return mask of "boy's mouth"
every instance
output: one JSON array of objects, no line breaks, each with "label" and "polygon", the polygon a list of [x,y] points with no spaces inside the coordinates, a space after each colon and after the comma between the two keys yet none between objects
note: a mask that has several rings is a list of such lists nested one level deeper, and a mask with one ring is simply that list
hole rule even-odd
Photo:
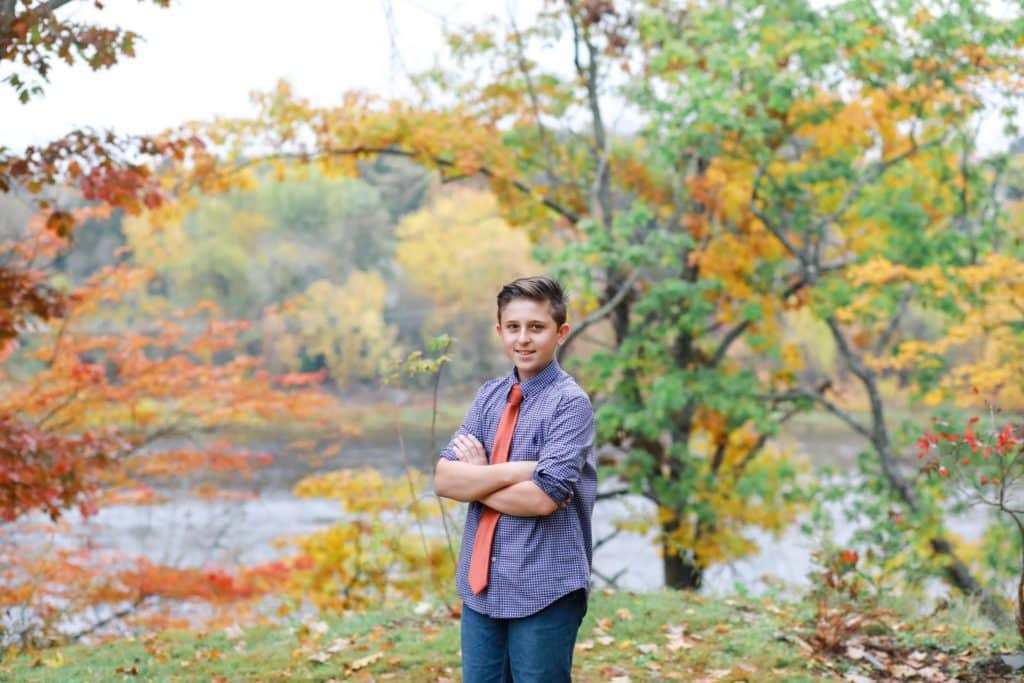
[{"label": "boy's mouth", "polygon": [[525,358],[531,357],[535,352],[534,350],[516,350],[517,356]]}]

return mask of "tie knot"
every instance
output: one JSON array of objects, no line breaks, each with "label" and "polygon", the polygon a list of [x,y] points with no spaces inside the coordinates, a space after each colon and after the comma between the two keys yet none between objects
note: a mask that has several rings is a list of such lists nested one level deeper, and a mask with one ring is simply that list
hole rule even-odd
[{"label": "tie knot", "polygon": [[514,383],[509,394],[508,401],[509,404],[515,406],[519,405],[522,401],[523,397],[522,391],[519,383]]}]

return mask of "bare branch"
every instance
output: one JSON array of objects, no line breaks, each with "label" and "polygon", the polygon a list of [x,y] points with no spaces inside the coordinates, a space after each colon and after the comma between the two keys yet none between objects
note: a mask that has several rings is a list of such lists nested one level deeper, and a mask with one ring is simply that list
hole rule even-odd
[{"label": "bare branch", "polygon": [[806,255],[794,245],[784,233],[782,229],[771,220],[767,216],[757,205],[761,183],[767,174],[766,164],[761,164],[756,174],[749,204],[749,209],[783,245],[789,253],[793,255],[801,265],[806,265]]},{"label": "bare branch", "polygon": [[68,636],[71,640],[78,640],[99,630],[105,626],[117,620],[125,617],[137,611],[147,601],[150,596],[146,594],[140,594],[133,602],[119,610],[114,611],[98,621],[83,629],[73,633]]},{"label": "bare branch", "polygon": [[[594,158],[596,168],[591,211],[596,214],[593,205],[600,209],[601,223],[607,227],[611,225],[612,209],[610,187],[610,173],[607,161],[608,151],[607,136],[598,94],[598,50],[591,39],[588,30],[580,26],[575,13],[575,4],[570,2],[569,17],[572,25],[574,41],[574,62],[577,73],[586,90],[594,137],[591,151]],[[580,45],[587,48],[588,62],[584,67],[580,58]]]},{"label": "bare branch", "polygon": [[622,528],[616,528],[609,534],[594,542],[592,549],[593,552],[595,552],[601,547],[607,543],[613,540],[620,535]]},{"label": "bare branch", "polygon": [[627,570],[626,566],[614,574],[613,576],[609,577],[605,575],[595,568],[590,569],[596,577],[605,582],[608,587],[619,590],[618,581]]},{"label": "bare branch", "polygon": [[751,321],[747,320],[731,329],[725,336],[713,356],[708,367],[717,367],[724,358],[730,347],[745,331],[750,326]]},{"label": "bare branch", "polygon": [[598,492],[595,499],[596,501],[613,499],[630,493],[630,490],[626,488],[621,488],[608,491]]},{"label": "bare branch", "polygon": [[526,91],[532,107],[535,124],[545,159],[545,172],[549,183],[553,188],[561,183],[554,172],[554,161],[549,133],[541,118],[541,106],[528,65],[522,41],[522,36],[515,21],[514,14],[509,6],[508,15],[517,55],[516,63],[526,85]]},{"label": "bare branch", "polygon": [[837,405],[825,398],[822,391],[812,391],[804,389],[778,394],[771,394],[763,397],[776,402],[791,401],[802,399],[811,399],[839,418],[858,433],[871,440],[873,435],[870,429],[856,420],[852,416]]},{"label": "bare branch", "polygon": [[904,291],[901,297],[897,311],[889,322],[887,328],[876,344],[875,351],[875,355],[880,355],[890,342],[898,329],[899,325],[909,306],[911,300],[916,289],[915,285],[910,285]]},{"label": "bare branch", "polygon": [[583,333],[587,328],[600,321],[612,313],[630,292],[643,271],[638,269],[631,274],[611,299],[593,313],[589,315],[578,325],[571,329],[564,342],[558,351],[559,357],[576,337]]}]

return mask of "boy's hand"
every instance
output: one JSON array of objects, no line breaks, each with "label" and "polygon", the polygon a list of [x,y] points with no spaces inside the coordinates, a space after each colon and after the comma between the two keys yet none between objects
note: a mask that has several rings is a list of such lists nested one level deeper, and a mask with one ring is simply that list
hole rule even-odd
[{"label": "boy's hand", "polygon": [[476,437],[469,435],[457,435],[453,441],[453,449],[461,462],[477,465],[487,465],[488,463],[486,452],[483,446]]}]

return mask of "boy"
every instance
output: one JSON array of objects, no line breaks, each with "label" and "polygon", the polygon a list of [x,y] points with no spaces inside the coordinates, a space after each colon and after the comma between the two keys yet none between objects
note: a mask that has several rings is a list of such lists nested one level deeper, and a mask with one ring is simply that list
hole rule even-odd
[{"label": "boy", "polygon": [[498,335],[514,367],[510,375],[484,383],[450,444],[442,452],[435,473],[435,490],[438,495],[470,503],[457,574],[457,589],[462,598],[461,641],[464,683],[504,681],[551,683],[570,680],[575,638],[587,606],[592,550],[591,517],[596,491],[593,412],[587,395],[553,358],[568,334],[566,298],[558,282],[548,277],[520,278],[504,286],[498,295]]}]

